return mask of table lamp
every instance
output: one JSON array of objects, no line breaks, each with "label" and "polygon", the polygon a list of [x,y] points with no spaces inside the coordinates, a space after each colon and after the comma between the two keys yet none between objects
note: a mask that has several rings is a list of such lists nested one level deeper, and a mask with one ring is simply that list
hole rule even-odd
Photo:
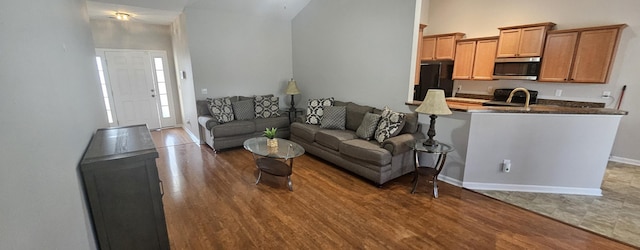
[{"label": "table lamp", "polygon": [[446,102],[444,90],[440,89],[429,89],[424,100],[421,104],[415,111],[419,113],[428,114],[430,115],[430,123],[429,128],[427,133],[428,139],[422,144],[427,147],[437,146],[438,142],[432,138],[436,135],[435,128],[436,119],[438,115],[448,115],[452,114]]},{"label": "table lamp", "polygon": [[296,84],[296,82],[292,77],[291,79],[288,83],[288,85],[285,92],[287,95],[291,95],[290,112],[295,112],[295,106],[294,99],[294,95],[300,94],[300,92]]}]

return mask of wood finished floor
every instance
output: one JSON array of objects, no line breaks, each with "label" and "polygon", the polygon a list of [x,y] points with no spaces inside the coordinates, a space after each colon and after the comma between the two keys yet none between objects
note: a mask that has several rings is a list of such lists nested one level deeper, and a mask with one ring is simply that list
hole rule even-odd
[{"label": "wood finished floor", "polygon": [[260,184],[254,185],[257,172],[250,153],[241,148],[215,153],[209,148],[191,143],[185,132],[179,128],[152,132],[160,155],[157,162],[165,193],[163,200],[171,249],[526,249],[634,249],[629,246],[467,190],[440,182],[440,198],[432,199],[430,186],[420,183],[417,194],[411,195],[411,175],[403,176],[378,188],[370,183],[315,157],[304,155],[294,160],[293,193],[287,189],[285,178],[264,175]]}]

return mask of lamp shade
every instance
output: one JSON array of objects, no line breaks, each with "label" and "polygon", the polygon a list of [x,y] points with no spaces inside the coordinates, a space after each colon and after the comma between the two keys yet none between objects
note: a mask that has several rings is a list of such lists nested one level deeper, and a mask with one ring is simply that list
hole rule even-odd
[{"label": "lamp shade", "polygon": [[446,102],[444,90],[440,89],[429,89],[424,100],[421,104],[415,111],[419,113],[434,115],[449,115],[453,113],[448,107]]},{"label": "lamp shade", "polygon": [[295,95],[300,94],[300,92],[296,84],[296,81],[292,78],[288,83],[287,89],[286,89],[285,93],[288,95]]}]

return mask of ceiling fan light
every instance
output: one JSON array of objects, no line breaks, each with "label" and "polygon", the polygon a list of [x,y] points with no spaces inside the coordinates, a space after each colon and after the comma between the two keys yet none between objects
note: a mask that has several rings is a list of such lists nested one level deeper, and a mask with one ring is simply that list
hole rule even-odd
[{"label": "ceiling fan light", "polygon": [[130,17],[130,15],[126,13],[118,12],[116,12],[115,15],[116,19],[124,21],[128,21]]}]

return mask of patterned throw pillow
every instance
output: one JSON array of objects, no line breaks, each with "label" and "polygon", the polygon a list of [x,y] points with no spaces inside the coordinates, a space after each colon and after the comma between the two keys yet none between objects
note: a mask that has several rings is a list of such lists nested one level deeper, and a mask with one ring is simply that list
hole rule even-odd
[{"label": "patterned throw pillow", "polygon": [[256,96],[254,100],[255,100],[255,118],[262,118],[279,117],[279,97],[267,96]]},{"label": "patterned throw pillow", "polygon": [[356,135],[360,138],[367,140],[371,139],[375,133],[378,124],[381,117],[381,115],[376,114],[368,112],[364,116],[362,122],[356,131]]},{"label": "patterned throw pillow", "polygon": [[346,118],[346,106],[327,106],[329,107],[324,107],[323,114],[321,121],[320,127],[328,129],[336,129],[345,130]]},{"label": "patterned throw pillow", "polygon": [[238,120],[251,120],[255,118],[254,102],[253,98],[245,100],[234,102],[232,104],[235,117]]},{"label": "patterned throw pillow", "polygon": [[306,123],[316,125],[320,124],[320,122],[323,116],[324,112],[324,107],[327,106],[333,106],[334,100],[333,96],[329,98],[317,99],[309,99],[307,109]]},{"label": "patterned throw pillow", "polygon": [[387,107],[385,107],[381,115],[381,118],[378,124],[377,128],[375,132],[375,139],[380,143],[384,142],[383,141],[396,135],[400,132],[404,124],[404,120],[405,114],[393,111]]},{"label": "patterned throw pillow", "polygon": [[224,123],[229,122],[234,120],[234,115],[232,106],[230,98],[226,97],[222,98],[218,98],[214,99],[208,98],[209,108],[211,115],[216,119],[218,123]]}]

